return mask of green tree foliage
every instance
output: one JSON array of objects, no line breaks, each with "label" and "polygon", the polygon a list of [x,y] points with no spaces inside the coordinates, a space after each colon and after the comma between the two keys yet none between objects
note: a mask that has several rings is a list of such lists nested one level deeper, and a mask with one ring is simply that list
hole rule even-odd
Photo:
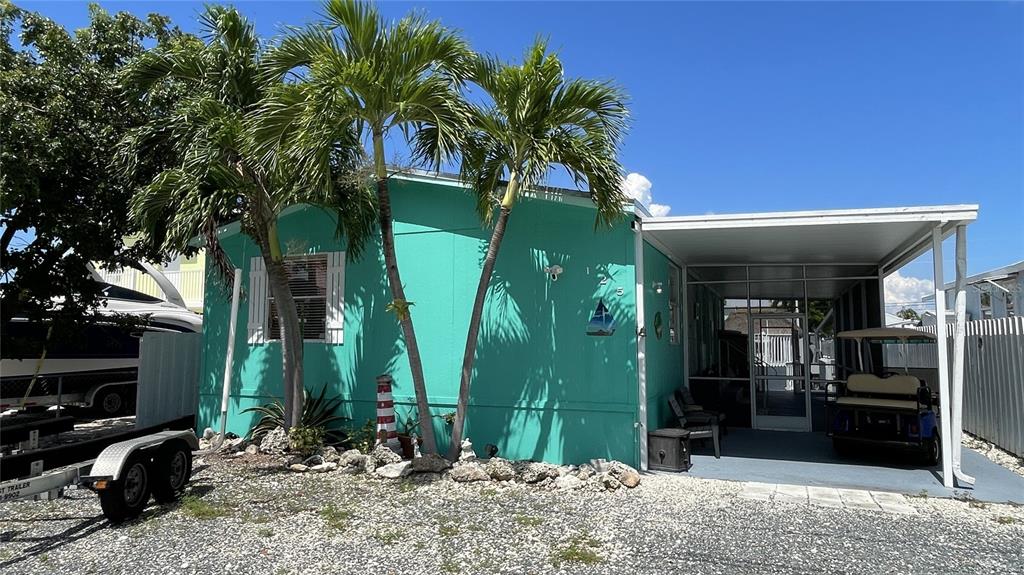
[{"label": "green tree foliage", "polygon": [[909,308],[904,308],[898,311],[896,315],[902,319],[907,320],[920,321],[920,317],[918,313],[913,309],[908,307]]},{"label": "green tree foliage", "polygon": [[[495,222],[480,275],[470,321],[460,378],[460,388],[448,457],[456,458],[462,438],[481,319],[490,281],[509,217],[519,196],[539,184],[553,167],[564,168],[579,187],[586,186],[597,209],[597,224],[610,225],[622,217],[627,199],[621,189],[623,173],[617,154],[627,126],[628,114],[624,92],[607,82],[582,79],[567,79],[558,56],[548,52],[545,41],[538,40],[527,50],[522,65],[509,65],[490,58],[477,58],[472,77],[491,100],[489,104],[475,108],[463,151],[462,178],[476,190],[478,211],[485,222]],[[496,222],[493,216],[496,207],[498,211]]]},{"label": "green tree foliage", "polygon": [[155,175],[131,200],[131,214],[142,227],[142,243],[163,254],[186,251],[198,235],[204,238],[208,255],[226,281],[235,265],[228,260],[218,241],[217,226],[238,219],[242,231],[255,242],[266,265],[269,287],[280,320],[285,428],[301,421],[303,401],[303,336],[284,261],[286,253],[278,234],[278,219],[285,208],[301,203],[319,206],[335,216],[339,232],[346,235],[350,255],[357,257],[368,234],[373,230],[374,213],[371,194],[357,176],[363,154],[351,122],[338,122],[310,107],[300,85],[286,84],[264,59],[265,49],[252,24],[233,8],[211,5],[199,16],[205,42],[186,37],[140,55],[124,72],[125,84],[139,101],[146,101],[168,83],[181,86],[185,94],[166,112],[125,136],[118,157],[118,164],[130,177],[140,177],[140,159],[161,146],[170,146],[181,162]]},{"label": "green tree foliage", "polygon": [[[86,265],[95,260],[117,267],[148,255],[142,246],[129,247],[123,242],[135,229],[127,214],[134,182],[110,169],[116,146],[123,134],[161,113],[175,97],[173,86],[167,86],[148,100],[125,103],[117,74],[128,62],[146,51],[145,43],[164,43],[182,35],[164,17],[151,14],[145,22],[127,13],[109,14],[94,4],[89,7],[90,25],[71,34],[50,20],[0,0],[0,244],[1,254],[0,312],[4,322],[13,317],[57,318],[53,323],[67,332],[100,303],[101,285],[94,281]],[[152,174],[169,159],[165,147],[140,160],[139,175]],[[5,331],[3,346],[12,344]],[[38,349],[24,349],[24,354],[36,354]]]}]

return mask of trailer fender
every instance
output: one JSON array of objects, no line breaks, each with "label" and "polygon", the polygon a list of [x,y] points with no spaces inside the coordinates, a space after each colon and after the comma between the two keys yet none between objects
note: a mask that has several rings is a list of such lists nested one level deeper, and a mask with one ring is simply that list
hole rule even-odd
[{"label": "trailer fender", "polygon": [[182,430],[178,431],[168,430],[112,444],[104,449],[97,458],[88,475],[82,478],[82,483],[87,486],[91,486],[97,481],[101,480],[116,481],[120,478],[125,462],[136,452],[157,448],[171,441],[179,440],[186,442],[190,449],[196,451],[199,447],[198,440],[193,430]]}]

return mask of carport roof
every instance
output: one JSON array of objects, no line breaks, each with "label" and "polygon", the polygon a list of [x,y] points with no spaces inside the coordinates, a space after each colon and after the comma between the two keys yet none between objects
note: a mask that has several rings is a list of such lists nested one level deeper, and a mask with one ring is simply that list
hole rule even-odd
[{"label": "carport roof", "polygon": [[643,236],[668,251],[670,256],[684,264],[756,264],[779,263],[824,264],[868,264],[879,267],[887,275],[931,248],[932,229],[941,225],[943,238],[952,233],[958,224],[966,224],[976,219],[979,206],[975,204],[910,207],[702,215],[698,216],[644,217],[641,222]]}]

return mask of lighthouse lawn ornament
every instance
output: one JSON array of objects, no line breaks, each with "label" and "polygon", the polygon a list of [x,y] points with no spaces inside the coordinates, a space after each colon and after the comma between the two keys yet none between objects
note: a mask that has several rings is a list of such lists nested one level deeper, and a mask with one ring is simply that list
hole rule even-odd
[{"label": "lighthouse lawn ornament", "polygon": [[396,420],[392,392],[393,379],[387,373],[376,377],[377,387],[377,445],[384,444],[397,453],[402,453],[395,425]]}]

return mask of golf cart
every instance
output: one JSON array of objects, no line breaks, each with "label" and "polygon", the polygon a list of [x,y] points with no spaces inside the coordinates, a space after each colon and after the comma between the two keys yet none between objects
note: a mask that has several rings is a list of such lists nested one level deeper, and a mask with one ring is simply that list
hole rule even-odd
[{"label": "golf cart", "polygon": [[836,452],[843,454],[855,445],[906,449],[918,453],[923,463],[930,466],[939,463],[941,450],[936,410],[938,403],[937,396],[918,378],[909,374],[904,351],[904,373],[886,372],[879,375],[864,372],[863,343],[899,344],[903,346],[923,343],[935,345],[936,336],[926,332],[907,328],[873,328],[840,332],[837,338],[856,340],[859,372],[849,375],[846,381],[830,385],[826,397],[828,432]]}]

